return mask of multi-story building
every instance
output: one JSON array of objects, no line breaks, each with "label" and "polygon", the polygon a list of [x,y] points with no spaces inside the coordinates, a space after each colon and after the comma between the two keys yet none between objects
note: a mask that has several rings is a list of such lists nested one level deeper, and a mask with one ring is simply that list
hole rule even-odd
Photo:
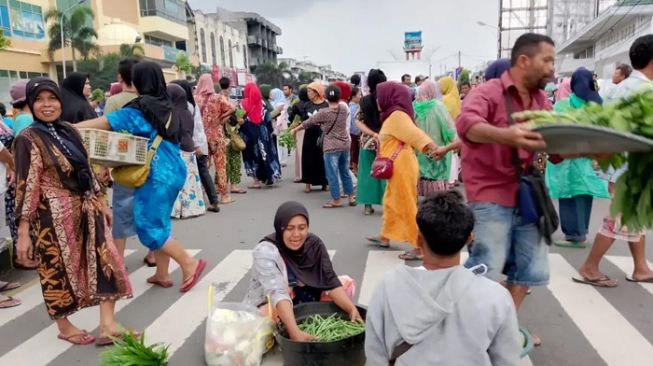
[{"label": "multi-story building", "polygon": [[276,63],[278,55],[283,54],[283,49],[277,45],[277,36],[281,35],[281,29],[277,26],[258,14],[249,12],[232,12],[222,8],[218,8],[216,12],[219,18],[241,32],[247,34],[248,56],[248,64],[252,70],[258,65],[269,62]]},{"label": "multi-story building", "polygon": [[204,69],[211,72],[216,82],[221,76],[226,76],[241,86],[252,79],[248,72],[249,68],[249,52],[247,42],[247,34],[229,23],[220,18],[219,13],[210,13],[206,14],[199,10],[194,10],[196,25],[196,31],[198,43],[199,60]]},{"label": "multi-story building", "polygon": [[334,71],[330,65],[318,65],[309,60],[298,61],[298,60],[291,58],[280,58],[276,61],[285,63],[288,67],[295,78],[299,77],[300,73],[304,73],[310,75],[314,75],[315,80],[329,81],[340,80],[346,80],[347,76],[342,73]]},{"label": "multi-story building", "polygon": [[601,13],[591,21],[557,46],[558,58],[563,61],[558,66],[558,72],[562,75],[569,75],[577,68],[582,66],[594,70],[602,80],[609,78],[613,72],[616,65],[622,63],[629,63],[629,49],[632,43],[637,37],[647,34],[653,33],[653,0],[621,1]]}]

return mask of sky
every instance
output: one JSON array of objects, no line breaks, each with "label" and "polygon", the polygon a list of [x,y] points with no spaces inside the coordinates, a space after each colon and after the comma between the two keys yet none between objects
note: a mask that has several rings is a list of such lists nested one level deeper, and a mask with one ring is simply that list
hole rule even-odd
[{"label": "sky", "polygon": [[259,13],[282,29],[282,34],[276,42],[285,50],[282,56],[300,60],[307,59],[319,64],[331,64],[334,70],[349,74],[356,71],[366,71],[377,66],[377,62],[392,61],[396,58],[403,59],[403,43],[404,31],[422,31],[424,48],[422,59],[430,59],[434,73],[445,67],[449,69],[458,65],[457,51],[461,51],[462,66],[472,67],[486,61],[496,59],[497,45],[497,29],[479,26],[476,22],[481,21],[496,27],[498,19],[498,1],[492,0],[269,0],[189,0],[191,7],[210,13],[218,6],[235,11],[249,11]]}]

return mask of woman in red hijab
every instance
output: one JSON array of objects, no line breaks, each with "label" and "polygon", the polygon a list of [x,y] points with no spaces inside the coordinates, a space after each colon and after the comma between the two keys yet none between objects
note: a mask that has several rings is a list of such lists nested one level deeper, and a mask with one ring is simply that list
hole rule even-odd
[{"label": "woman in red hijab", "polygon": [[385,82],[377,85],[377,99],[381,112],[382,127],[379,133],[379,138],[381,143],[378,156],[390,158],[394,157],[394,171],[392,177],[388,180],[383,201],[383,224],[380,236],[376,237],[369,237],[368,240],[382,247],[389,247],[391,241],[410,244],[414,249],[399,255],[400,259],[407,260],[417,260],[423,258],[417,246],[418,229],[416,220],[418,195],[417,188],[419,176],[419,166],[414,149],[432,157],[440,159],[441,151],[428,135],[418,128],[415,123],[412,99],[409,89],[405,85],[395,82]]},{"label": "woman in red hijab", "polygon": [[244,119],[244,123],[240,130],[247,147],[243,152],[243,157],[246,174],[253,179],[253,183],[249,188],[258,189],[262,188],[262,184],[271,185],[277,182],[281,179],[281,169],[275,144],[273,143],[272,136],[273,131],[269,115],[264,106],[263,98],[259,87],[254,83],[248,83],[244,90],[244,98],[241,104],[245,114]]}]

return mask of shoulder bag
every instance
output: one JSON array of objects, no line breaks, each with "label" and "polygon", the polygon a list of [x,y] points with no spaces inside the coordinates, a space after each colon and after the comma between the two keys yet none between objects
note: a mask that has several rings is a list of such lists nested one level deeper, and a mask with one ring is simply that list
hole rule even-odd
[{"label": "shoulder bag", "polygon": [[328,135],[332,130],[337,122],[339,116],[340,110],[340,105],[339,107],[336,116],[336,117],[331,127],[326,133],[322,133],[318,138],[316,142],[316,146],[321,150],[323,150],[324,141],[325,135]]},{"label": "shoulder bag", "polygon": [[[143,186],[146,182],[150,172],[151,166],[151,162],[155,154],[163,139],[159,134],[157,134],[147,154],[145,165],[129,166],[125,166],[114,168],[111,174],[115,182],[116,182],[123,186],[130,188],[138,188]],[[171,112],[165,127],[168,128],[171,122],[172,114]]]},{"label": "shoulder bag", "polygon": [[403,141],[400,145],[390,158],[380,156],[380,153],[377,149],[377,155],[372,165],[371,171],[371,175],[373,178],[386,180],[391,178],[393,174],[394,166],[394,161],[398,156],[404,146]]},{"label": "shoulder bag", "polygon": [[[559,226],[559,218],[548,192],[543,174],[538,170],[531,166],[528,170],[524,172],[518,155],[518,149],[512,148],[512,158],[519,182],[517,202],[517,209],[520,216],[522,225],[535,224],[543,238],[548,245],[552,245],[552,236]],[[512,117],[512,101],[506,92],[504,95],[508,117],[508,122],[510,126],[514,125],[514,121]]]}]

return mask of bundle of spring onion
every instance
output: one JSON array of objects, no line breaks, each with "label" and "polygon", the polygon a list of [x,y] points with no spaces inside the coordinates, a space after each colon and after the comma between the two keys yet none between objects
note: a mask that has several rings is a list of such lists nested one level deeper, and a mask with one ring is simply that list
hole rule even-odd
[{"label": "bundle of spring onion", "polygon": [[[555,124],[587,124],[609,128],[619,131],[632,133],[646,138],[653,139],[653,90],[646,89],[610,104],[602,106],[591,103],[582,108],[563,113],[543,111],[527,111],[513,114],[513,119],[521,121],[529,121],[532,127]],[[606,171],[610,165],[616,169],[627,163],[629,168],[619,179],[615,186],[615,192],[611,208],[611,214],[615,217],[621,214],[621,224],[632,230],[638,230],[649,229],[653,227],[653,173],[653,153],[621,153],[613,155],[609,161],[600,162],[601,168]]]},{"label": "bundle of spring onion", "polygon": [[168,346],[157,344],[146,346],[144,342],[144,332],[138,337],[131,332],[123,334],[122,339],[118,338],[114,339],[114,347],[106,351],[101,354],[101,366],[163,366],[167,365],[168,359]]},{"label": "bundle of spring onion", "polygon": [[319,315],[315,315],[308,318],[301,323],[299,325],[300,330],[316,337],[321,342],[334,342],[355,336],[364,332],[365,332],[365,325],[340,318],[336,313],[326,318]]}]

